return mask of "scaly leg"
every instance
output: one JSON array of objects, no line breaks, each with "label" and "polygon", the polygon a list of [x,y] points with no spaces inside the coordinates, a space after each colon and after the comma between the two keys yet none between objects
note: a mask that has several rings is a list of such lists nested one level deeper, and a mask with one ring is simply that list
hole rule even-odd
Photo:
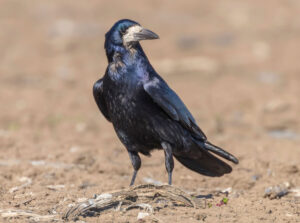
[{"label": "scaly leg", "polygon": [[174,166],[174,162],[172,153],[172,149],[170,145],[171,144],[169,144],[165,142],[164,142],[161,144],[164,150],[165,156],[165,163],[166,169],[168,173],[168,181],[169,185],[172,185],[172,173]]},{"label": "scaly leg", "polygon": [[134,169],[134,170],[131,181],[130,186],[132,186],[134,184],[136,177],[138,171],[141,166],[141,160],[137,152],[134,152],[128,151],[130,159],[131,159],[132,165]]}]

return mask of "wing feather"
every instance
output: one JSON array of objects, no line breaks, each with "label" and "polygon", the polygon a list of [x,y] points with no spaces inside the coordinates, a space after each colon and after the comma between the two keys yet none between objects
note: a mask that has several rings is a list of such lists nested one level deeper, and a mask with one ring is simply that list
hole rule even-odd
[{"label": "wing feather", "polygon": [[206,136],[199,127],[198,127],[194,118],[182,101],[179,97],[167,84],[164,80],[154,77],[143,85],[144,89],[153,100],[156,103],[175,121],[179,121],[182,125],[184,127],[193,133],[194,136],[199,139],[206,140]]},{"label": "wing feather", "polygon": [[104,116],[108,121],[111,121],[110,117],[108,113],[107,108],[104,97],[103,96],[103,81],[104,80],[100,79],[94,84],[93,88],[93,92],[94,98],[99,109]]}]

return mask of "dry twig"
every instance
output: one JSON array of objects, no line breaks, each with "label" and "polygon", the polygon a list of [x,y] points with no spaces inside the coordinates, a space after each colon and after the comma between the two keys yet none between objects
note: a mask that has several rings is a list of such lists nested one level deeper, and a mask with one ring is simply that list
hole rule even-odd
[{"label": "dry twig", "polygon": [[74,220],[81,216],[85,217],[96,216],[109,211],[127,211],[136,208],[141,208],[148,212],[152,213],[157,210],[170,206],[180,206],[196,208],[203,208],[205,202],[199,199],[194,198],[185,192],[173,186],[167,185],[159,185],[146,184],[132,187],[127,189],[101,194],[92,199],[88,199],[87,201],[77,204],[68,210],[64,217],[64,219]]}]

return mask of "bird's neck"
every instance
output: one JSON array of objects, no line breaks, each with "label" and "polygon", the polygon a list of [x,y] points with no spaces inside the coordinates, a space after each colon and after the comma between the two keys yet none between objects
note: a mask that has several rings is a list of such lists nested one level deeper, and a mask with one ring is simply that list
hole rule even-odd
[{"label": "bird's neck", "polygon": [[136,45],[128,46],[123,46],[113,45],[107,49],[106,48],[106,52],[109,64],[113,64],[130,66],[136,64],[146,63],[150,64],[148,60],[148,59],[139,43],[134,44]]}]

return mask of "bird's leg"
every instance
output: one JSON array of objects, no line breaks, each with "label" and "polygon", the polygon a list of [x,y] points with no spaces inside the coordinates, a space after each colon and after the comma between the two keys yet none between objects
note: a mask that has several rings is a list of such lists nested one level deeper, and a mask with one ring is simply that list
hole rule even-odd
[{"label": "bird's leg", "polygon": [[161,144],[164,150],[165,156],[165,163],[166,169],[168,173],[168,182],[170,186],[172,183],[172,173],[174,166],[174,162],[173,158],[172,149],[170,145],[170,144],[164,142]]},{"label": "bird's leg", "polygon": [[132,186],[134,184],[136,176],[138,171],[141,166],[141,160],[137,152],[134,152],[128,151],[130,159],[132,163],[134,170],[131,181],[130,186]]}]

